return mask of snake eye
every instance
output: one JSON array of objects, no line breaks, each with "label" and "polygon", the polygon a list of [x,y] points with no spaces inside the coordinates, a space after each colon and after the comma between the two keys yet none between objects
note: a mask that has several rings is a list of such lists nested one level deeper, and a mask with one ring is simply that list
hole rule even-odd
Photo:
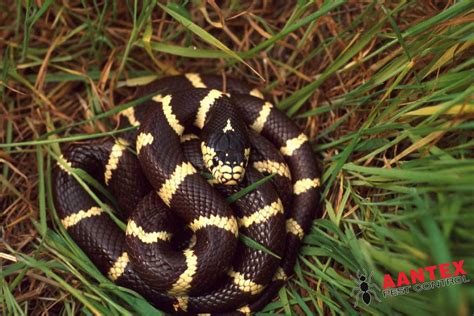
[{"label": "snake eye", "polygon": [[212,161],[213,165],[216,166],[218,165],[219,160],[217,156],[213,158]]}]

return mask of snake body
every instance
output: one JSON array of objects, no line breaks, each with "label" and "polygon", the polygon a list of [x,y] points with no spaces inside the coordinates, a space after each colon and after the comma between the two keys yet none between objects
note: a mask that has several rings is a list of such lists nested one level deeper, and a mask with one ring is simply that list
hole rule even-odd
[{"label": "snake body", "polygon": [[[99,269],[117,284],[135,290],[160,309],[172,313],[248,314],[261,309],[270,301],[291,274],[302,238],[309,228],[318,206],[319,173],[307,138],[284,114],[280,112],[257,91],[241,81],[229,79],[225,82],[218,76],[188,74],[160,79],[139,89],[138,96],[154,95],[148,102],[121,112],[120,123],[121,127],[138,126],[138,130],[124,134],[119,138],[70,145],[63,152],[54,171],[53,189],[55,206],[64,227]],[[79,183],[72,172],[74,168],[81,168],[105,186],[115,198],[118,207],[115,214],[128,225],[124,233],[106,211]],[[225,199],[268,174],[274,174],[273,178],[231,204]],[[216,131],[220,133],[215,144],[223,144],[242,152],[241,156],[220,152],[212,142]],[[252,240],[266,249],[250,246],[239,240],[239,235]],[[212,172],[213,179],[205,179],[202,174]],[[219,164],[222,172],[211,168]]]}]

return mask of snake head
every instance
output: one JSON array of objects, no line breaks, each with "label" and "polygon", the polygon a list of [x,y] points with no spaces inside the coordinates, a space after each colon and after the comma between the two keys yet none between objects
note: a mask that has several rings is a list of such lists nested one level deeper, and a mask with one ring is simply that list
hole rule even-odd
[{"label": "snake head", "polygon": [[248,131],[246,126],[235,106],[224,98],[219,98],[220,103],[213,106],[209,112],[201,132],[201,146],[202,156],[206,167],[212,174],[214,179],[219,183],[225,185],[236,185],[244,178],[245,170],[247,166],[250,153],[250,142],[248,136]]},{"label": "snake head", "polygon": [[210,137],[208,141],[201,141],[201,149],[205,165],[212,174],[214,179],[220,184],[229,185],[236,185],[243,179],[250,154],[250,147],[243,143],[243,139],[231,133],[219,133]]}]

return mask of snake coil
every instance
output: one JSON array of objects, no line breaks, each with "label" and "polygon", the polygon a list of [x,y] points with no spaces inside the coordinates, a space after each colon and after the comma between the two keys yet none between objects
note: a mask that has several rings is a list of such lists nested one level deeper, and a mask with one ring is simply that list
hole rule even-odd
[{"label": "snake coil", "polygon": [[[120,126],[138,126],[137,130],[123,134],[118,138],[69,145],[63,152],[54,171],[53,189],[55,207],[63,225],[79,246],[102,272],[118,284],[138,292],[159,309],[171,313],[194,314],[202,313],[223,314],[247,314],[262,309],[274,296],[292,272],[301,240],[309,228],[318,206],[319,173],[307,137],[284,115],[263,98],[260,92],[235,79],[228,79],[224,84],[220,77],[190,73],[185,75],[162,78],[138,90],[138,96],[153,94],[152,100],[120,112]],[[74,168],[81,168],[106,187],[115,199],[115,214],[128,224],[125,233],[81,186],[72,173]],[[273,178],[231,204],[226,198],[269,174],[274,174]],[[266,248],[250,247],[242,242],[242,238],[249,238]],[[244,156],[219,150],[218,146],[226,146],[232,150],[241,151]],[[202,175],[209,172],[214,176],[206,180]],[[107,198],[98,191],[99,198]]]}]

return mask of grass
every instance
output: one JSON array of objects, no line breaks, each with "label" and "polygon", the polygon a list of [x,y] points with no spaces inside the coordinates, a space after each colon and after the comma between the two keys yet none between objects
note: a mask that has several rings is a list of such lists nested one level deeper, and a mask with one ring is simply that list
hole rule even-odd
[{"label": "grass", "polygon": [[260,5],[232,0],[218,7],[186,1],[165,5],[153,1],[103,2],[71,1],[67,7],[52,1],[27,1],[3,2],[0,7],[0,78],[0,210],[1,232],[0,255],[0,313],[5,315],[42,314],[150,314],[159,312],[138,296],[109,282],[91,263],[59,224],[51,199],[51,169],[60,153],[61,143],[119,134],[113,119],[118,111],[145,101],[133,99],[134,86],[145,83],[156,76],[194,71],[227,75],[244,79],[261,87],[272,102],[294,119],[309,135],[323,172],[322,209],[304,243],[293,277],[276,300],[265,308],[263,314],[350,314],[471,315],[474,310],[474,286],[470,283],[393,297],[382,298],[382,302],[354,308],[350,290],[356,285],[350,278],[360,269],[374,272],[374,282],[380,286],[386,273],[396,276],[398,272],[462,259],[469,279],[474,271],[474,187],[473,132],[474,102],[474,36],[474,5],[472,1],[440,2],[393,1],[360,3],[299,1],[286,4],[267,1]]}]

